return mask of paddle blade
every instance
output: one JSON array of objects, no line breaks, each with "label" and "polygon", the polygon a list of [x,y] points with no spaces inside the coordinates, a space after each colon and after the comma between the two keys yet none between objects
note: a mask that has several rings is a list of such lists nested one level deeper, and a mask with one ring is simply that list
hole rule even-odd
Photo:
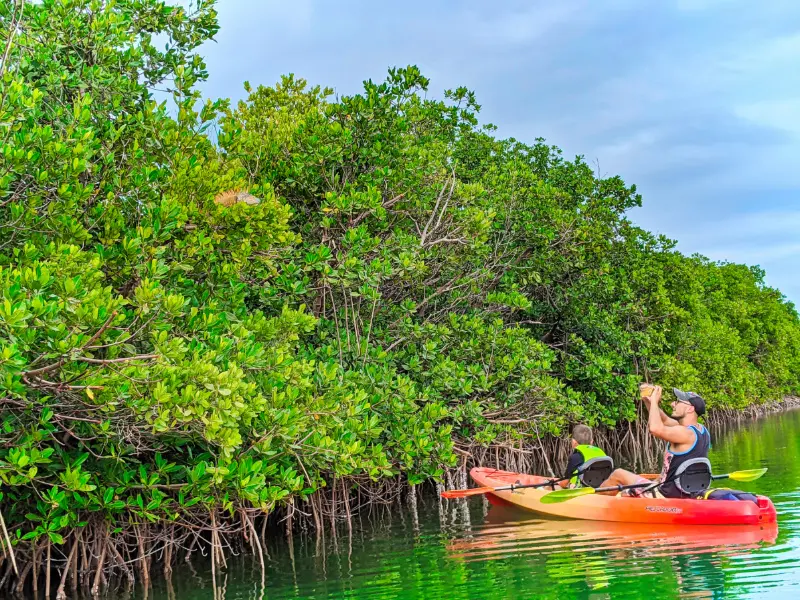
[{"label": "paddle blade", "polygon": [[541,503],[546,504],[550,504],[564,502],[581,496],[593,494],[595,493],[595,489],[590,487],[585,487],[581,488],[559,490],[551,492],[543,496],[540,500]]},{"label": "paddle blade", "polygon": [[492,492],[495,489],[491,487],[479,487],[475,488],[458,490],[446,490],[441,493],[441,497],[449,499],[454,499],[463,498],[476,495],[480,495]]},{"label": "paddle blade", "polygon": [[750,482],[758,479],[766,473],[768,469],[766,467],[761,469],[757,469],[737,471],[728,474],[728,478],[736,481],[745,482]]}]

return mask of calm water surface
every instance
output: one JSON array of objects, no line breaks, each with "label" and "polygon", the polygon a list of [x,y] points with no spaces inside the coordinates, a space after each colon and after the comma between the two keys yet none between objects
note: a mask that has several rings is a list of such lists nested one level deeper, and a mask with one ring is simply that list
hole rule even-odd
[{"label": "calm water surface", "polygon": [[[270,546],[265,586],[262,590],[260,572],[248,556],[230,561],[221,595],[227,600],[270,598],[559,598],[796,598],[800,597],[800,410],[753,422],[716,435],[711,458],[716,473],[765,466],[770,470],[760,481],[735,486],[771,496],[779,514],[778,528],[702,527],[658,527],[592,522],[541,520],[529,513],[487,504],[480,498],[443,504],[443,512],[435,498],[427,498],[420,506],[418,523],[395,507],[370,521],[356,522],[352,535],[342,528],[334,539],[328,531],[324,540],[296,535],[291,546],[279,539]],[[158,581],[146,597],[157,600],[188,600],[213,598],[210,569],[197,560],[192,568],[177,570],[170,585]],[[138,600],[145,597],[140,590],[134,597]]]}]

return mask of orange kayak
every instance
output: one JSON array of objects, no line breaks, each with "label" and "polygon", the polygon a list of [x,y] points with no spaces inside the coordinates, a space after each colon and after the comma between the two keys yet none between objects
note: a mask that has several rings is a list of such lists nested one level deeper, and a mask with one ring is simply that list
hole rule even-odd
[{"label": "orange kayak", "polygon": [[[493,492],[496,496],[516,506],[539,513],[562,518],[633,523],[688,525],[757,525],[777,522],[775,507],[768,497],[758,496],[758,504],[748,501],[640,498],[621,496],[589,495],[578,497],[568,501],[550,504],[541,504],[540,499],[552,490],[548,488],[529,488],[517,490]],[[529,484],[543,483],[550,478],[479,467],[470,470],[471,478],[481,486],[499,487],[516,483]]]}]

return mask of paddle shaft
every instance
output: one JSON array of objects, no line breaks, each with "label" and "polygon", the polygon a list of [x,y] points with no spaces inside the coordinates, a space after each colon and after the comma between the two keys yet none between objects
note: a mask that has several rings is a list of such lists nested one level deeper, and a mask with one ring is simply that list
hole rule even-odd
[{"label": "paddle shaft", "polygon": [[[574,473],[567,477],[563,477],[558,479],[551,479],[542,483],[532,484],[513,484],[508,486],[494,487],[488,487],[481,493],[491,493],[495,491],[512,491],[518,489],[529,489],[550,486],[555,487],[555,484],[569,480],[582,474],[587,469],[583,468],[584,469],[577,469]],[[462,490],[467,492],[470,490]]]},{"label": "paddle shaft", "polygon": [[[595,488],[595,493],[613,491],[621,491],[639,488],[646,488],[643,493],[662,486],[676,479],[676,475],[671,478],[662,482],[653,482],[625,485],[612,486],[604,488]],[[725,479],[730,477],[730,474],[723,474],[721,475],[712,475],[710,479],[714,480]]]},{"label": "paddle shaft", "polygon": [[508,486],[496,487],[491,488],[487,493],[494,491],[512,491],[518,489],[526,489],[550,486],[554,486],[554,485],[570,478],[552,479],[545,482],[534,484],[512,484]]},{"label": "paddle shaft", "polygon": [[555,490],[555,484],[568,480],[580,474],[583,470],[579,470],[573,475],[569,477],[565,477],[558,479],[551,479],[544,482],[533,484],[512,484],[508,486],[477,488],[471,488],[463,490],[451,490],[442,492],[442,497],[451,499],[462,498],[474,495],[478,495],[500,491],[512,491],[518,489],[526,489],[552,486]]}]

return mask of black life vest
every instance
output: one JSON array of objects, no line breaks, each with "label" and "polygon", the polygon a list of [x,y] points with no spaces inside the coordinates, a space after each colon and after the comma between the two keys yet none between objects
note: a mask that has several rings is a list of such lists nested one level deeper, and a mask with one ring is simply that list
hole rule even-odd
[{"label": "black life vest", "polygon": [[701,425],[693,425],[688,427],[695,433],[695,443],[689,450],[682,453],[672,452],[670,443],[667,446],[664,457],[664,463],[660,479],[662,481],[668,481],[661,488],[661,493],[668,498],[687,498],[691,496],[681,491],[672,479],[681,465],[688,460],[699,458],[707,458],[711,445],[711,441],[710,434],[706,428]]}]

